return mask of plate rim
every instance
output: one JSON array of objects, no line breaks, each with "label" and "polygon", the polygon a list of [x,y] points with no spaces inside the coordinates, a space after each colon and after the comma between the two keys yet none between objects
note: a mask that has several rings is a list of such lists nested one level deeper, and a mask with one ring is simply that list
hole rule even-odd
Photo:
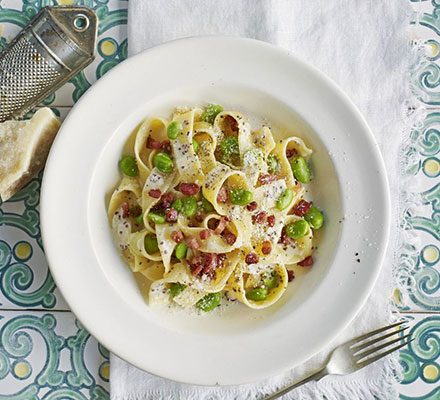
[{"label": "plate rim", "polygon": [[[344,318],[344,322],[340,324],[339,328],[309,352],[309,358],[320,351],[320,349],[329,343],[344,329],[349,325],[365,304],[373,288],[380,273],[386,253],[390,236],[391,218],[391,204],[388,179],[384,162],[375,138],[364,117],[344,91],[332,80],[319,70],[286,50],[268,43],[253,39],[216,35],[184,38],[171,41],[144,51],[121,62],[93,85],[88,91],[71,109],[63,125],[77,116],[75,110],[89,99],[94,90],[105,85],[124,68],[126,69],[151,53],[181,45],[212,40],[225,40],[249,46],[265,47],[271,51],[277,52],[283,56],[288,55],[291,59],[327,85],[339,98],[344,105],[363,127],[368,139],[374,146],[376,159],[380,168],[381,192],[385,213],[387,217],[384,223],[383,232],[385,239],[379,252],[378,261],[371,276],[366,289],[359,297],[356,307],[352,307],[352,312]],[[62,277],[58,274],[54,259],[54,254],[49,247],[50,212],[46,206],[51,190],[51,175],[47,172],[54,168],[56,154],[63,137],[63,126],[62,126],[48,158],[42,181],[40,204],[40,215],[41,235],[46,252],[46,256],[52,276],[70,308],[85,327],[92,334],[111,351],[117,354],[119,358],[125,359],[114,346],[109,339],[96,331],[89,321],[82,317],[83,312],[71,303],[71,295],[64,292],[64,285]],[[202,380],[184,380],[161,373],[154,368],[150,368],[149,372],[155,375],[161,376],[181,382],[202,385],[207,384]],[[135,361],[126,359],[128,362],[142,369],[145,368]],[[269,375],[285,371],[285,367],[275,371],[271,371]],[[245,379],[236,383],[254,382],[255,379]],[[260,380],[263,375],[255,378]]]}]

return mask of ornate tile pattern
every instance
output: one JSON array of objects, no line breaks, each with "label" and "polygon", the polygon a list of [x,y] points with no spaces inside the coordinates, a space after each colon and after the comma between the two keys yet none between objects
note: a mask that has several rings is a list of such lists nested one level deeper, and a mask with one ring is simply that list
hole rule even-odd
[{"label": "ornate tile pattern", "polygon": [[[86,399],[105,400],[109,398],[108,389],[109,367],[108,352],[91,337],[74,317],[55,285],[48,270],[41,241],[39,223],[39,191],[41,180],[39,176],[10,201],[0,206],[0,400],[69,399],[82,400]],[[395,301],[405,318],[412,320],[412,330],[417,340],[400,352],[400,359],[404,371],[401,386],[401,398],[407,400],[440,399],[440,135],[440,0],[410,0],[415,12],[410,32],[415,43],[424,43],[425,61],[416,67],[412,79],[418,98],[429,109],[424,122],[413,131],[410,139],[403,150],[406,156],[405,171],[413,178],[407,201],[412,204],[401,223],[414,234],[414,240],[403,248],[400,255],[400,267],[396,273]],[[70,108],[93,83],[127,56],[126,22],[128,1],[124,0],[0,0],[0,51],[43,6],[58,4],[62,5],[79,4],[93,8],[99,17],[99,26],[96,59],[89,67],[43,102],[63,118]]]},{"label": "ornate tile pattern", "polygon": [[64,399],[85,400],[83,399],[103,400],[108,398],[109,361],[109,354],[81,325],[70,312],[46,312],[0,311],[0,398],[13,400]]},{"label": "ornate tile pattern", "polygon": [[411,331],[415,340],[406,348],[400,352],[400,362],[403,368],[403,378],[400,387],[400,398],[403,400],[421,399],[426,400],[431,400],[440,399],[440,368],[439,364],[440,350],[440,314],[435,314],[427,316],[423,314],[408,314],[404,317],[410,321],[412,326]]}]

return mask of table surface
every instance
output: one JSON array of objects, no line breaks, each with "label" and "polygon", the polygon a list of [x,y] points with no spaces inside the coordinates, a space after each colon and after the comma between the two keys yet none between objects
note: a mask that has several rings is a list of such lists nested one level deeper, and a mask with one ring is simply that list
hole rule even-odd
[{"label": "table surface", "polygon": [[[39,221],[39,193],[41,177],[33,181],[10,201],[0,206],[0,399],[28,400],[33,399],[109,399],[109,353],[76,320],[56,287],[48,270],[41,243]],[[396,284],[392,296],[402,316],[412,322],[412,331],[416,339],[411,345],[400,352],[400,361],[403,367],[403,379],[399,385],[401,399],[440,400],[440,158],[440,0],[406,0],[411,2],[415,11],[410,29],[412,40],[426,44],[424,62],[413,69],[412,78],[417,96],[428,110],[424,122],[413,131],[403,151],[409,156],[404,169],[416,184],[411,193],[418,205],[402,217],[402,223],[413,235],[414,241],[400,250],[400,264],[395,272]],[[96,60],[92,64],[44,102],[62,118],[93,82],[127,56],[127,0],[0,0],[0,51],[43,6],[79,4],[94,8],[99,18],[99,31]]]}]

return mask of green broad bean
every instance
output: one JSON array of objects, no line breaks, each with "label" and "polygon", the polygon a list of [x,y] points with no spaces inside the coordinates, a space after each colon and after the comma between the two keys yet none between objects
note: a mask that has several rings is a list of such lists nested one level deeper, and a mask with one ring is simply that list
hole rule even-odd
[{"label": "green broad bean", "polygon": [[189,218],[194,216],[197,212],[197,201],[195,197],[191,196],[182,199],[182,207],[181,211],[183,215]]},{"label": "green broad bean", "polygon": [[290,189],[285,189],[278,199],[276,203],[276,205],[277,209],[281,211],[285,209],[292,203],[294,195],[293,191]]},{"label": "green broad bean", "polygon": [[259,287],[249,290],[246,294],[246,298],[253,301],[262,301],[266,299],[268,295],[268,289],[264,287]]},{"label": "green broad bean", "polygon": [[140,214],[140,215],[134,218],[136,224],[141,225],[143,225],[143,219],[144,215],[142,214]]},{"label": "green broad bean", "polygon": [[172,208],[179,212],[182,210],[183,204],[182,199],[177,199],[173,201],[171,205]]},{"label": "green broad bean", "polygon": [[219,292],[215,293],[210,293],[205,296],[196,303],[196,307],[200,310],[205,312],[209,312],[216,308],[216,307],[220,305],[221,301],[221,294],[222,293]]},{"label": "green broad bean", "polygon": [[192,140],[193,148],[195,153],[197,153],[199,149],[199,144],[197,140],[193,139]]},{"label": "green broad bean", "polygon": [[227,164],[239,164],[240,160],[239,145],[237,137],[233,136],[226,136],[220,143],[220,148],[221,154],[220,161]]},{"label": "green broad bean", "polygon": [[134,177],[138,175],[138,169],[137,165],[136,160],[133,156],[129,155],[126,155],[122,156],[119,162],[119,167],[121,172],[125,175],[130,177]]},{"label": "green broad bean", "polygon": [[182,242],[180,243],[178,243],[175,248],[175,255],[177,259],[182,260],[186,258],[187,252],[188,247],[187,247],[186,243]]},{"label": "green broad bean", "polygon": [[296,179],[300,182],[306,184],[310,182],[311,180],[311,172],[308,166],[307,162],[304,158],[300,156],[296,156],[291,159],[290,163],[293,174]]},{"label": "green broad bean", "polygon": [[214,208],[212,204],[204,197],[202,199],[202,207],[205,213],[209,213],[214,211]]},{"label": "green broad bean", "polygon": [[156,212],[150,211],[147,215],[148,219],[155,223],[156,224],[164,224],[166,220],[164,215]]},{"label": "green broad bean", "polygon": [[324,222],[324,218],[323,214],[316,206],[312,206],[309,211],[305,214],[304,218],[310,225],[313,229],[317,229],[321,228]]},{"label": "green broad bean", "polygon": [[263,279],[264,286],[269,290],[270,290],[278,286],[279,280],[279,276],[277,273],[274,273],[270,274]]},{"label": "green broad bean", "polygon": [[174,121],[170,122],[167,128],[167,134],[168,138],[172,140],[176,139],[178,135],[180,132],[181,126],[179,122],[177,121]]},{"label": "green broad bean", "polygon": [[170,297],[173,298],[178,295],[185,290],[187,286],[184,284],[176,282],[171,284],[169,290]]},{"label": "green broad bean", "polygon": [[251,191],[244,189],[239,188],[235,188],[230,191],[230,197],[232,204],[238,205],[245,206],[250,203],[253,199],[253,195]]},{"label": "green broad bean", "polygon": [[214,104],[210,104],[205,107],[203,112],[201,116],[201,119],[206,122],[213,124],[214,121],[216,117],[219,113],[223,111],[223,107],[219,105]]},{"label": "green broad bean", "polygon": [[159,251],[159,249],[157,239],[155,235],[149,234],[144,237],[144,247],[146,252],[150,254],[153,254]]},{"label": "green broad bean", "polygon": [[268,172],[272,174],[279,172],[280,168],[279,162],[278,158],[274,155],[273,156],[272,154],[268,156],[267,161],[268,168]]},{"label": "green broad bean", "polygon": [[172,172],[174,167],[173,162],[171,158],[167,153],[163,152],[159,152],[154,155],[153,160],[153,165],[160,171],[167,174]]},{"label": "green broad bean", "polygon": [[302,219],[294,222],[286,226],[286,233],[290,238],[295,239],[299,239],[303,237],[307,234],[309,230],[309,226],[308,222]]}]

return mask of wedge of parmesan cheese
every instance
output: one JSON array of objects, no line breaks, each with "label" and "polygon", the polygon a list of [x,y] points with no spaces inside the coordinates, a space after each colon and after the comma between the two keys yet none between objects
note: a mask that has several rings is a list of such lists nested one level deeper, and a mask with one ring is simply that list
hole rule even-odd
[{"label": "wedge of parmesan cheese", "polygon": [[6,121],[0,124],[0,198],[3,202],[7,200],[24,186],[43,168],[53,141],[58,131],[60,124],[59,120],[49,108],[42,108],[37,111],[31,119],[22,121]]}]

